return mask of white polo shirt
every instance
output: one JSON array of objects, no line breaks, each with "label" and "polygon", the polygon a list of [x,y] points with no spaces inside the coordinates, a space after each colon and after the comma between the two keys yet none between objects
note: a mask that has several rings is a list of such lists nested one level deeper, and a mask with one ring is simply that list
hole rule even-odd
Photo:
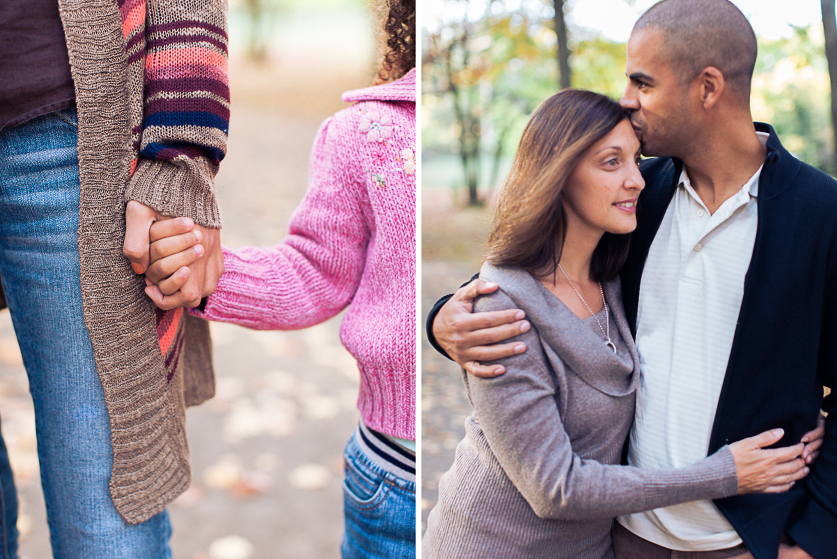
[{"label": "white polo shirt", "polygon": [[[758,181],[762,168],[734,195],[726,201],[711,215],[692,187],[684,167],[680,182],[652,244],[644,267],[638,305],[636,342],[639,354],[642,374],[637,402],[635,422],[630,435],[629,464],[642,468],[668,469],[688,466],[706,458],[717,405],[726,370],[744,290],[744,281],[752,255],[758,222],[757,211]],[[740,537],[711,501],[697,501],[621,517],[617,520],[629,530],[645,539],[671,549],[686,551],[704,551],[728,548],[742,543]],[[759,133],[761,141],[766,143],[768,135]]]}]

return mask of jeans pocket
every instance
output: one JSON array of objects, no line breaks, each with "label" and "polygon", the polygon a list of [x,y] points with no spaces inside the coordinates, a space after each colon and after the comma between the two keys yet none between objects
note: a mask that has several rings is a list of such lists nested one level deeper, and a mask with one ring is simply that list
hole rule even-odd
[{"label": "jeans pocket", "polygon": [[368,511],[379,507],[385,500],[392,487],[392,483],[384,476],[360,466],[355,462],[354,457],[346,456],[344,462],[345,475],[343,486],[347,506],[351,504],[356,508]]},{"label": "jeans pocket", "polygon": [[64,122],[76,129],[78,128],[78,117],[76,108],[74,106],[68,108],[62,109],[53,113],[52,114],[59,119]]}]

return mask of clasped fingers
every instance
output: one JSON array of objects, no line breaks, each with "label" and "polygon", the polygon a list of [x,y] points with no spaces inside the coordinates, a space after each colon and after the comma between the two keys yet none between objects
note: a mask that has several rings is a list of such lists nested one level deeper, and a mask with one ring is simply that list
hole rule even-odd
[{"label": "clasped fingers", "polygon": [[[179,289],[179,287],[173,291],[165,289],[162,285],[174,274],[184,269],[189,270],[188,266],[199,260],[204,255],[205,251],[202,245],[197,244],[189,248],[165,257],[156,260],[152,254],[152,262],[145,274],[148,279],[153,283],[161,286],[161,291],[165,294],[170,294]],[[155,246],[152,245],[152,252]]]}]

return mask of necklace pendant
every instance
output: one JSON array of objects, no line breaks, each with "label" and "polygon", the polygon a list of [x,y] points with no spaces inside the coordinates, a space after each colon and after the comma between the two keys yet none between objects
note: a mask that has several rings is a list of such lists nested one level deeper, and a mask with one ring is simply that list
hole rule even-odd
[{"label": "necklace pendant", "polygon": [[612,349],[614,354],[616,354],[617,351],[615,346],[611,340],[609,339],[607,339],[605,343],[607,347],[608,346]]}]

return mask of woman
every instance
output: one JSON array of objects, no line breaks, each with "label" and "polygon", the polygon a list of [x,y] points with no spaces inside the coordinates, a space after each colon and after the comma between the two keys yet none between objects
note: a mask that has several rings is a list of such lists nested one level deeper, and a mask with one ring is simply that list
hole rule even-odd
[{"label": "woman", "polygon": [[808,472],[799,456],[803,445],[770,451],[760,450],[780,439],[780,429],[728,445],[694,466],[664,472],[617,466],[634,416],[635,395],[639,380],[639,361],[622,308],[617,273],[627,255],[628,235],[636,226],[636,203],[644,182],[638,170],[639,143],[619,104],[588,91],[564,90],[546,101],[533,116],[525,130],[499,204],[481,279],[499,284],[499,290],[476,301],[475,311],[523,309],[533,328],[521,336],[529,351],[500,361],[507,373],[487,380],[465,375],[468,395],[476,411],[466,420],[466,437],[458,446],[454,464],[439,483],[439,501],[430,515],[422,548],[424,558],[502,557],[599,559],[612,557],[610,531],[614,516],[700,499],[715,499],[743,493],[785,491]]},{"label": "woman", "polygon": [[[181,312],[156,313],[143,294],[144,284],[123,255],[123,238],[139,224],[125,204],[172,216],[190,216],[199,227],[221,227],[212,181],[225,152],[229,94],[226,61],[226,0],[95,0],[79,2],[40,0],[0,3],[0,128],[0,275],[26,369],[35,412],[39,465],[54,558],[157,559],[170,556],[171,525],[165,507],[190,485],[184,406],[205,400],[214,393],[208,327]],[[17,557],[16,502],[10,470],[0,467],[1,557]],[[147,253],[148,221],[143,234]]]}]

